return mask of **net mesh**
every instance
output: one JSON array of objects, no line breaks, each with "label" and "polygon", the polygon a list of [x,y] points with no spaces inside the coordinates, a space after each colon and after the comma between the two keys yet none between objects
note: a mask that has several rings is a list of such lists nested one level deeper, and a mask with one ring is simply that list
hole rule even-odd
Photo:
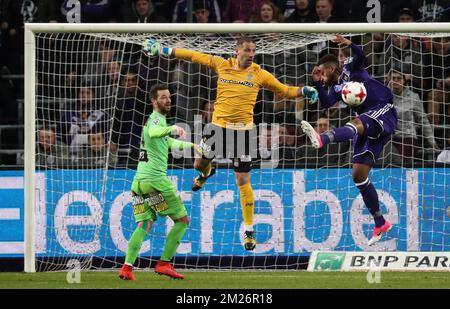
[{"label": "net mesh", "polygon": [[[138,158],[142,127],[152,111],[149,102],[149,88],[156,83],[168,84],[172,94],[172,109],[167,123],[186,124],[189,140],[199,141],[202,125],[210,121],[216,93],[217,75],[206,67],[171,58],[147,57],[141,51],[143,41],[151,35],[167,46],[185,48],[226,57],[233,56],[237,34],[166,34],[36,33],[36,115],[38,139],[36,165],[43,180],[39,182],[41,207],[37,209],[37,263],[39,272],[67,268],[71,259],[81,260],[83,269],[115,267],[123,262],[128,240],[135,228],[131,204],[130,189]],[[350,109],[341,102],[326,111],[301,99],[289,100],[278,97],[264,88],[258,95],[253,121],[261,128],[259,152],[252,175],[255,197],[255,229],[258,245],[253,253],[246,252],[242,245],[243,226],[239,197],[229,160],[217,158],[214,162],[221,168],[202,191],[194,193],[189,189],[196,174],[192,167],[193,159],[171,152],[169,176],[188,209],[191,224],[179,248],[175,262],[189,268],[280,268],[303,268],[311,250],[372,250],[366,244],[373,228],[372,221],[352,180],[350,167],[352,148],[350,142],[333,145],[318,151],[310,147],[298,126],[302,119],[329,129],[341,126],[351,119]],[[394,91],[394,103],[400,115],[399,126],[370,176],[378,191],[382,208],[395,226],[391,236],[376,246],[377,250],[450,251],[450,223],[444,212],[449,199],[449,172],[436,160],[450,144],[448,128],[450,112],[449,34],[377,34],[349,34],[354,42],[362,46],[367,56],[367,70],[378,80],[391,86]],[[332,34],[272,34],[250,34],[256,41],[258,54],[255,61],[287,85],[310,85],[312,69],[323,54],[331,53],[347,55],[331,42]],[[144,244],[136,266],[145,267],[157,260],[163,250],[165,236],[172,226],[170,220],[158,219]]]}]

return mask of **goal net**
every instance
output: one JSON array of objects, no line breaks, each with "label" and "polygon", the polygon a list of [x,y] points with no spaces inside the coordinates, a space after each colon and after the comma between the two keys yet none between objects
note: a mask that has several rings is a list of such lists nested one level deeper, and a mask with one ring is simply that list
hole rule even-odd
[{"label": "goal net", "polygon": [[[374,247],[367,246],[373,227],[373,222],[351,177],[352,142],[330,145],[320,150],[313,149],[299,127],[300,121],[307,120],[321,131],[341,126],[355,116],[342,101],[326,111],[302,99],[292,100],[280,98],[265,88],[259,93],[253,119],[258,129],[258,156],[254,159],[251,180],[255,196],[255,231],[257,246],[253,252],[245,251],[242,244],[243,226],[240,202],[231,162],[225,158],[216,158],[213,162],[219,169],[202,190],[195,193],[191,191],[192,180],[196,177],[192,153],[170,153],[168,174],[186,206],[191,222],[174,260],[177,267],[212,269],[298,269],[306,267],[309,254],[314,250],[353,251],[450,251],[450,221],[449,217],[450,173],[444,162],[449,162],[450,132],[450,65],[449,61],[450,35],[444,32],[420,31],[413,33],[404,27],[388,33],[371,26],[345,25],[334,32],[346,35],[363,48],[367,56],[366,67],[375,78],[391,87],[400,123],[370,175],[379,195],[382,210],[394,225],[390,233]],[[312,85],[311,72],[321,55],[333,53],[342,61],[353,55],[331,42],[333,31],[320,25],[309,25],[308,32],[289,32],[274,24],[273,29],[250,32],[247,25],[216,25],[230,28],[212,33],[174,26],[172,33],[152,25],[126,29],[127,25],[114,25],[117,33],[95,26],[71,25],[70,30],[42,24],[33,29],[29,55],[34,55],[25,75],[36,78],[26,89],[32,94],[27,97],[28,141],[36,141],[36,148],[29,147],[25,156],[26,170],[36,166],[31,208],[27,205],[27,213],[35,217],[25,231],[32,241],[26,257],[37,271],[65,270],[76,262],[88,269],[119,267],[123,263],[129,239],[136,226],[133,217],[130,190],[138,159],[141,131],[151,111],[149,90],[156,82],[168,85],[172,94],[172,108],[167,123],[182,125],[187,129],[187,140],[199,142],[203,126],[210,121],[216,96],[217,75],[206,67],[173,58],[147,57],[142,53],[142,43],[151,36],[166,46],[190,49],[227,58],[233,57],[237,38],[244,33],[255,40],[257,47],[256,63],[287,85]],[[143,245],[135,267],[152,267],[162,253],[166,235],[171,227],[171,221],[159,217]]]}]

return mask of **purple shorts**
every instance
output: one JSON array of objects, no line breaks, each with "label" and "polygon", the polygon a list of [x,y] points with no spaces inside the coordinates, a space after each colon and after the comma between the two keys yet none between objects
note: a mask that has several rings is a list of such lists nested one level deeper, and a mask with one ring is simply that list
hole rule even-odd
[{"label": "purple shorts", "polygon": [[391,138],[397,125],[397,113],[392,103],[390,103],[381,108],[369,111],[358,116],[364,126],[364,135],[355,135],[352,142],[354,151],[352,162],[355,163],[373,165],[379,157],[385,145]]}]

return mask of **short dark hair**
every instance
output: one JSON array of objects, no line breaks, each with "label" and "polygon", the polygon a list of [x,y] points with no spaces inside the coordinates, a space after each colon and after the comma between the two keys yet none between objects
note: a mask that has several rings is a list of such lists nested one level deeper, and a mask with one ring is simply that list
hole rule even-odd
[{"label": "short dark hair", "polygon": [[412,10],[413,9],[407,8],[402,8],[399,12],[398,16],[407,15],[413,18],[414,20],[414,14]]},{"label": "short dark hair", "polygon": [[237,39],[237,44],[236,44],[238,47],[243,45],[245,43],[253,43],[255,44],[254,40],[251,37],[247,36],[242,36]]},{"label": "short dark hair", "polygon": [[150,98],[153,99],[157,99],[158,91],[167,90],[169,90],[168,86],[164,84],[156,84],[152,86],[150,90]]},{"label": "short dark hair", "polygon": [[209,4],[207,0],[194,0],[193,7],[193,11],[205,9],[206,10],[210,10],[210,8]]},{"label": "short dark hair", "polygon": [[327,112],[323,112],[319,115],[318,119],[323,118],[325,118],[329,120],[329,116],[328,116]]},{"label": "short dark hair", "polygon": [[326,64],[333,65],[338,68],[339,68],[339,61],[335,54],[327,54],[323,56],[319,59],[318,65]]}]

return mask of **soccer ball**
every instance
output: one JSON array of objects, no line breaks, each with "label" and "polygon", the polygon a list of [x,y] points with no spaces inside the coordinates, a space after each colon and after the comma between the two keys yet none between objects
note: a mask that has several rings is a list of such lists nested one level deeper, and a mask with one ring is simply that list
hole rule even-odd
[{"label": "soccer ball", "polygon": [[344,102],[351,107],[355,107],[361,105],[365,100],[367,96],[367,92],[365,87],[363,83],[353,81],[349,81],[351,82],[346,83],[342,89],[341,95]]}]

